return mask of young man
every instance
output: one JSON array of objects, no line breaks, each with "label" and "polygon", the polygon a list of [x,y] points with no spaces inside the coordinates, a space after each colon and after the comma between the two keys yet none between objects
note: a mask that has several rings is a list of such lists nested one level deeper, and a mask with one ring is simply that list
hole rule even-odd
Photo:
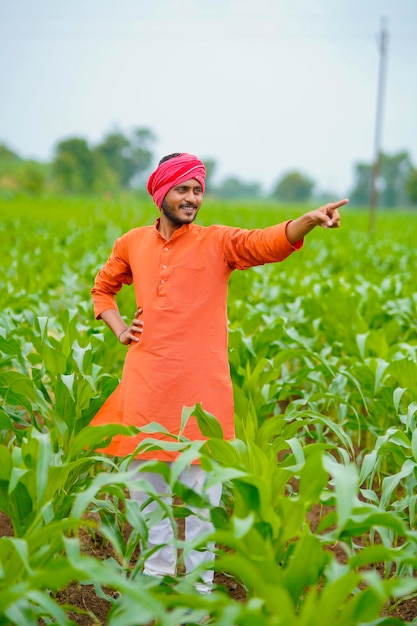
[{"label": "young man", "polygon": [[[202,227],[194,223],[203,199],[205,174],[204,164],[195,156],[185,153],[177,153],[163,158],[149,179],[147,189],[161,212],[155,225],[135,228],[116,241],[110,257],[97,276],[92,291],[96,316],[105,322],[123,344],[129,345],[120,385],[104,404],[94,419],[93,424],[119,423],[141,427],[153,422],[161,423],[170,433],[178,434],[183,406],[192,406],[198,402],[219,420],[226,438],[234,437],[234,418],[232,388],[228,363],[226,298],[228,281],[232,271],[283,260],[303,245],[303,239],[314,227],[337,228],[340,222],[338,208],[347,203],[347,199],[325,205],[296,219],[263,229],[249,230],[217,225]],[[162,576],[175,573],[175,555],[171,546],[165,545],[146,562],[145,573]],[[115,298],[123,284],[132,284],[133,282],[138,310],[128,326],[119,314]],[[122,456],[132,453],[145,435],[115,437],[107,450],[110,455]],[[164,520],[150,531],[150,545],[167,544],[172,533],[168,521]],[[183,479],[196,491],[203,490],[204,474],[197,463],[190,467]],[[195,515],[186,520],[186,539],[191,540],[210,527]],[[149,458],[172,462],[176,454],[164,451],[143,453],[137,463]],[[195,420],[189,420],[183,435],[191,440],[203,439]],[[210,553],[195,552],[185,564],[190,569],[210,558]],[[211,490],[209,496],[213,504],[219,503],[221,487]],[[200,591],[207,590],[213,574],[206,571]],[[143,503],[147,496],[138,493],[132,495]],[[161,480],[160,475],[146,474],[149,480]],[[154,435],[163,440],[164,435]],[[156,487],[163,490],[163,483]]]}]

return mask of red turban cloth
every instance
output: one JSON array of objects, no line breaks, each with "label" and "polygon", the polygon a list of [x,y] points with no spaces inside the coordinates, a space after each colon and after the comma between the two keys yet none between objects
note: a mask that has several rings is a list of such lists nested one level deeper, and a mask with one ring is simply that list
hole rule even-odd
[{"label": "red turban cloth", "polygon": [[196,156],[186,153],[181,153],[180,155],[169,159],[158,166],[154,172],[150,175],[147,185],[147,190],[152,197],[156,205],[161,209],[163,201],[166,195],[171,188],[193,178],[197,180],[201,186],[204,194],[205,185],[204,181],[206,173],[205,166]]}]

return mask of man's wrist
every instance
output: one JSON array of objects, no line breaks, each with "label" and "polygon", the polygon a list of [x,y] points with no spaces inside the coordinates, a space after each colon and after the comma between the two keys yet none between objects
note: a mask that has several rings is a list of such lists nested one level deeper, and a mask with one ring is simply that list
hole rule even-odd
[{"label": "man's wrist", "polygon": [[121,335],[128,330],[128,327],[125,328],[121,331],[120,332],[118,335],[118,339],[120,342],[121,338]]},{"label": "man's wrist", "polygon": [[294,220],[290,222],[287,226],[286,232],[288,241],[293,245],[299,241],[315,227],[316,225],[310,215],[307,213]]}]

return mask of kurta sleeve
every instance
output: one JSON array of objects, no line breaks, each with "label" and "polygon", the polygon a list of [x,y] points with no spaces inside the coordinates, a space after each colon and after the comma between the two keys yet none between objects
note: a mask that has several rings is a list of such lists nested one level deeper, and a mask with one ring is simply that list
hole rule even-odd
[{"label": "kurta sleeve", "polygon": [[303,245],[303,239],[297,242],[293,246],[288,240],[286,234],[286,228],[289,221],[262,229],[258,229],[248,230],[244,229],[228,228],[223,241],[225,258],[231,268],[243,270],[253,266],[282,261],[288,257],[294,251],[300,249]]},{"label": "kurta sleeve", "polygon": [[132,272],[130,267],[127,240],[126,234],[124,236],[116,240],[111,255],[103,267],[98,273],[95,279],[94,285],[91,291],[94,305],[94,313],[97,319],[105,310],[114,309],[118,309],[115,296],[120,290],[123,284],[130,285],[133,281]]}]

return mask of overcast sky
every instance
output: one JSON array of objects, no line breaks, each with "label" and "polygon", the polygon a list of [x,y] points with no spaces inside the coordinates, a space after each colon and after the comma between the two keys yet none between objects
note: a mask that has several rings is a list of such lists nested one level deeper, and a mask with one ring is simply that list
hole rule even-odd
[{"label": "overcast sky", "polygon": [[369,162],[373,156],[376,99],[379,58],[377,39],[382,15],[386,17],[389,38],[382,146],[388,153],[407,149],[417,167],[417,0],[59,0],[0,0],[0,139],[24,157],[51,159],[56,141],[72,136],[83,136],[93,144],[114,128],[127,132],[136,126],[149,127],[156,133],[155,159],[173,151],[185,151],[217,160],[217,180],[234,174],[248,181],[259,181],[267,192],[284,172],[297,168],[314,179],[320,188],[330,189],[344,195],[353,181],[353,163],[358,160]]}]

